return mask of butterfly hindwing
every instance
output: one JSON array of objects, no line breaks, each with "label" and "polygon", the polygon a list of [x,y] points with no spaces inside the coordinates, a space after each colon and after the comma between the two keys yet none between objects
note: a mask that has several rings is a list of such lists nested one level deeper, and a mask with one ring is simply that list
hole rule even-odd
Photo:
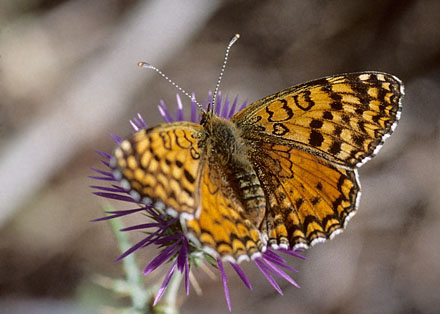
[{"label": "butterfly hindwing", "polygon": [[214,256],[218,254],[223,257],[228,257],[238,261],[257,255],[263,244],[260,238],[260,234],[257,228],[248,220],[240,214],[244,210],[242,204],[234,197],[234,193],[229,185],[222,180],[222,175],[221,170],[216,168],[215,165],[205,162],[203,168],[200,184],[201,209],[200,214],[196,219],[189,220],[186,224],[190,232],[201,245],[203,247]]},{"label": "butterfly hindwing", "polygon": [[269,243],[276,246],[302,247],[304,248],[329,238],[341,231],[348,220],[355,212],[359,195],[359,184],[357,180],[356,170],[349,170],[337,167],[324,160],[305,151],[283,145],[260,143],[261,150],[253,158],[262,186],[266,192],[268,207],[266,218],[263,222],[261,228],[269,235]]}]

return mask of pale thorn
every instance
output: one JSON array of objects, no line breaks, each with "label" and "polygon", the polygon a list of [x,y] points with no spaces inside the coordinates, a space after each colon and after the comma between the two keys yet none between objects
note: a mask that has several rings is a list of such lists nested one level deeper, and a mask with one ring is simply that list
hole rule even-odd
[{"label": "pale thorn", "polygon": [[203,263],[202,262],[199,266],[208,276],[209,278],[210,276],[210,279],[214,280],[218,279],[217,278],[213,271]]},{"label": "pale thorn", "polygon": [[192,271],[190,269],[189,274],[189,279],[197,295],[202,295],[202,290],[199,283],[198,282]]}]

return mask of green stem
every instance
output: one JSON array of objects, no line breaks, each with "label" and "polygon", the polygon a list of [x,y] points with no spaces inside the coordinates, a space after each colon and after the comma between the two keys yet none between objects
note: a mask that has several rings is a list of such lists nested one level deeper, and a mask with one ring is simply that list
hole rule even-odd
[{"label": "green stem", "polygon": [[[148,302],[151,297],[151,293],[143,286],[143,276],[137,265],[134,254],[130,254],[122,259],[123,270],[126,275],[125,288],[127,289],[133,305],[133,309],[144,313],[148,313]],[[121,252],[124,252],[130,248],[131,244],[126,233],[119,230],[124,227],[120,219],[110,219],[109,222],[116,237],[119,248]],[[109,206],[107,206],[106,210],[114,210]]]}]

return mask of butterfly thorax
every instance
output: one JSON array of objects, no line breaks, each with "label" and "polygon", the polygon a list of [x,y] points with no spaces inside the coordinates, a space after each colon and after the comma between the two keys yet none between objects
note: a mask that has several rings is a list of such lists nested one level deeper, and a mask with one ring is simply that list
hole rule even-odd
[{"label": "butterfly thorax", "polygon": [[224,183],[221,188],[225,190],[225,195],[230,195],[231,200],[239,202],[243,211],[239,213],[257,227],[261,224],[265,214],[266,204],[264,193],[257,175],[248,158],[248,151],[249,147],[241,136],[241,131],[235,124],[230,121],[222,119],[216,116],[213,116],[205,121],[204,126],[205,131],[200,140],[199,147],[205,152],[206,160],[212,170],[212,175],[219,176],[220,182]]}]

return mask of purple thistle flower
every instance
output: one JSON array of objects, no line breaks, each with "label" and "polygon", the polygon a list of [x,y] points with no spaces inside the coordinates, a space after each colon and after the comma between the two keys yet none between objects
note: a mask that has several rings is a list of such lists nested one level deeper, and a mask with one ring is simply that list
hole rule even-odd
[{"label": "purple thistle flower", "polygon": [[[113,199],[135,204],[139,208],[111,211],[107,211],[107,216],[92,221],[102,221],[142,212],[153,222],[144,223],[121,229],[122,232],[136,230],[142,230],[148,235],[117,258],[117,261],[140,249],[152,246],[160,249],[160,253],[145,267],[143,274],[147,275],[162,265],[168,262],[172,263],[157,294],[153,305],[157,304],[163,295],[176,269],[184,275],[186,295],[189,295],[189,274],[191,265],[197,266],[203,258],[213,266],[219,269],[223,284],[227,305],[231,312],[231,302],[227,283],[228,279],[222,260],[210,255],[199,248],[185,235],[179,219],[173,217],[150,205],[146,205],[135,200],[125,189],[118,185],[119,181],[114,177],[109,163],[112,156],[104,152],[96,151],[102,158],[102,162],[109,170],[102,170],[91,168],[98,175],[90,176],[90,178],[111,184],[111,186],[94,185],[90,187],[96,190],[94,194],[104,198]],[[298,272],[288,265],[285,259],[277,253],[284,253],[301,259],[305,259],[300,253],[301,249],[293,250],[282,248],[269,248],[259,257],[252,260],[260,271],[277,292],[283,294],[280,287],[273,276],[284,279],[293,285],[299,288],[299,286],[283,269],[293,272]],[[215,109],[216,114],[226,119],[230,118],[235,114],[238,103],[238,95],[231,104],[227,96],[222,103],[222,96],[220,91],[217,97]],[[177,109],[174,115],[170,113],[165,103],[161,100],[158,108],[165,122],[185,121],[182,102],[177,94]],[[252,286],[244,272],[237,263],[228,261],[248,289],[252,290]],[[135,132],[148,127],[142,116],[139,114],[129,122]],[[195,101],[191,100],[191,122],[198,123],[201,117],[200,112]],[[114,141],[118,144],[122,143],[122,138],[116,135],[110,134]],[[210,91],[208,101],[203,102],[203,107],[207,108],[207,103],[213,98]],[[239,106],[239,111],[247,106],[247,101]]]}]

